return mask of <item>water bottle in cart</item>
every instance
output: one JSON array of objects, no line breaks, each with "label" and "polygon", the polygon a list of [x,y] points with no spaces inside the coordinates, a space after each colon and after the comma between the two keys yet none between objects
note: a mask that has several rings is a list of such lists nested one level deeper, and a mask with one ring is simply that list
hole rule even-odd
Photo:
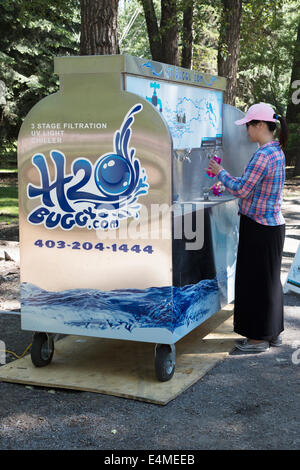
[{"label": "water bottle in cart", "polygon": [[[214,159],[218,164],[221,164],[223,156],[223,152],[221,147],[219,146],[217,146],[214,153],[210,158]],[[205,175],[206,176],[209,178],[214,178],[216,175],[212,171],[208,170],[207,171]]]}]

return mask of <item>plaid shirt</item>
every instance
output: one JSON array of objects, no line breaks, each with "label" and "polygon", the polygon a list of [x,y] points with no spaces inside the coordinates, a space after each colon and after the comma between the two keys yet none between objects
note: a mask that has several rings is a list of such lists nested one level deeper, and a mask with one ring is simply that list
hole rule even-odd
[{"label": "plaid shirt", "polygon": [[285,222],[281,212],[281,208],[283,193],[283,188],[285,177],[285,156],[278,141],[272,141],[260,147],[251,158],[241,177],[232,177],[226,170],[222,170],[217,174],[218,178],[230,193],[240,198],[239,205],[239,213],[247,216],[259,223],[265,225],[275,226],[284,224]]}]

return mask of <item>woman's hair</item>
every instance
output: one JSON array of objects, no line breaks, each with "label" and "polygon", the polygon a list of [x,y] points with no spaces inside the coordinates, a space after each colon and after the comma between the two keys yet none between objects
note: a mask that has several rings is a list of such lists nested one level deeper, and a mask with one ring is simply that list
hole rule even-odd
[{"label": "woman's hair", "polygon": [[[279,132],[279,142],[283,150],[286,146],[288,141],[289,130],[288,132],[288,127],[286,119],[276,114],[274,114],[274,119],[275,119],[279,120],[281,127],[281,128]],[[260,122],[265,122],[267,125],[270,132],[274,132],[276,129],[276,124],[275,122],[265,121],[253,120],[246,124],[255,126]]]}]

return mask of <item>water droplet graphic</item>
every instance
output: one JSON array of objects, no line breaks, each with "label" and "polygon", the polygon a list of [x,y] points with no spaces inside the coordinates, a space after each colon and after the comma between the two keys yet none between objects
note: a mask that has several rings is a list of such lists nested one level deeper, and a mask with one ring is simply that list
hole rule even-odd
[{"label": "water droplet graphic", "polygon": [[131,180],[131,168],[129,162],[123,157],[119,155],[110,154],[101,158],[96,167],[95,172],[95,180],[98,187],[104,194],[115,195],[121,194],[125,192],[129,185]]}]

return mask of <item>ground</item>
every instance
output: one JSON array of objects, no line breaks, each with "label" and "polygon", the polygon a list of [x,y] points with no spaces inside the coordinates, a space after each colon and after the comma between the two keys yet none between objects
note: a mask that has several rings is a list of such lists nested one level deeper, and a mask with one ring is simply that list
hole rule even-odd
[{"label": "ground", "polygon": [[[298,450],[300,445],[299,419],[300,411],[299,379],[300,371],[300,296],[291,292],[284,295],[285,317],[284,345],[279,348],[271,348],[266,353],[248,354],[236,350],[211,370],[200,380],[167,405],[161,406],[100,394],[0,382],[0,450],[40,449],[103,450],[109,457],[113,451],[126,450],[126,455],[130,455],[130,450],[160,450],[167,454],[168,450],[188,449],[190,454],[194,450]],[[288,272],[295,252],[294,248],[300,239],[300,187],[292,180],[286,184],[283,208],[289,244],[285,246],[282,267],[282,281]],[[0,259],[0,311],[19,309],[19,270],[17,261]],[[31,332],[21,330],[20,315],[1,313],[0,318],[0,338],[9,349],[20,355],[31,342]],[[17,260],[17,242],[12,242],[18,238],[17,228],[1,226],[0,231],[0,253],[8,252]],[[7,361],[14,360],[13,356],[7,355]],[[197,463],[202,463],[199,455]]]},{"label": "ground", "polygon": [[13,310],[18,310],[20,307],[20,271],[18,258],[13,256],[11,260],[5,260],[4,256],[4,252],[10,251],[11,256],[15,251],[15,247],[19,244],[16,242],[11,242],[0,239],[0,311]]},{"label": "ground", "polygon": [[[9,217],[6,218],[7,221],[2,221],[0,218],[0,240],[19,241],[19,227],[16,219],[14,217],[11,222]],[[11,186],[17,187],[18,182],[16,173],[9,174],[5,173],[0,173],[0,188],[3,188]],[[5,214],[2,214],[0,209],[0,216]]]}]

